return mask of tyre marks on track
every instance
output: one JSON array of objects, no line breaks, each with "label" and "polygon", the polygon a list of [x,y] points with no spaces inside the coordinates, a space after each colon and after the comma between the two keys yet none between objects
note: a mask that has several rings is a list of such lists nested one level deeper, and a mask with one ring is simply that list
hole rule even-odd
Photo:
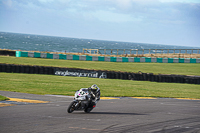
[{"label": "tyre marks on track", "polygon": [[104,132],[114,133],[118,132],[129,133],[146,132],[160,133],[161,132],[169,133],[188,132],[192,132],[199,133],[200,131],[200,117],[193,117],[195,118],[190,118],[174,120],[165,121],[161,122],[153,123],[145,123],[134,125],[136,124],[123,125],[119,125],[109,126],[109,128],[107,128],[103,129],[100,133],[106,133]]}]

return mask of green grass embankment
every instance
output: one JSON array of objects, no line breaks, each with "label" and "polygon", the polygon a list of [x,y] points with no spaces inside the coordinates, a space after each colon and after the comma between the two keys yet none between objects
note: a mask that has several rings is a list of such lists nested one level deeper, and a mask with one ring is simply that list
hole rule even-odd
[{"label": "green grass embankment", "polygon": [[65,95],[74,95],[75,91],[81,88],[88,87],[93,84],[97,84],[101,89],[101,96],[132,97],[164,97],[169,98],[167,97],[174,98],[193,98],[200,99],[200,85],[189,84],[169,83],[163,83],[143,81],[122,80],[116,79],[101,79],[97,78],[77,77],[63,76],[49,75],[29,74],[7,73],[0,73],[0,90],[18,92],[28,93],[35,94],[53,94],[60,95],[58,94]]},{"label": "green grass embankment", "polygon": [[0,63],[16,64],[27,65],[49,66],[59,67],[78,68],[86,69],[105,70],[117,71],[130,72],[136,72],[141,71],[144,73],[164,74],[169,74],[188,75],[199,75],[200,77],[200,63],[134,63],[128,62],[130,63],[116,62],[110,62],[90,61],[83,61],[67,60],[49,59],[35,58],[19,57],[21,58],[14,57],[0,56]]}]

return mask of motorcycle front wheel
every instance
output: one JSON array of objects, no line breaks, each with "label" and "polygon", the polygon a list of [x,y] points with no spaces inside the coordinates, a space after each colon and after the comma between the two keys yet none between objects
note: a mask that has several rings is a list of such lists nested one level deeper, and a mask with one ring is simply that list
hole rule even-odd
[{"label": "motorcycle front wheel", "polygon": [[71,103],[68,108],[68,110],[67,108],[68,113],[71,113],[75,110],[75,106],[77,102],[74,101],[72,102]]}]

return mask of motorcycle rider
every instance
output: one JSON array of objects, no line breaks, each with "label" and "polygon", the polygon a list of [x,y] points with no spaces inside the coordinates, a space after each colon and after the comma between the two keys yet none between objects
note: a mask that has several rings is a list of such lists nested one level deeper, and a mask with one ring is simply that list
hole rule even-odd
[{"label": "motorcycle rider", "polygon": [[92,86],[88,88],[89,91],[92,97],[92,103],[95,104],[100,100],[100,88],[95,84],[92,85]]}]

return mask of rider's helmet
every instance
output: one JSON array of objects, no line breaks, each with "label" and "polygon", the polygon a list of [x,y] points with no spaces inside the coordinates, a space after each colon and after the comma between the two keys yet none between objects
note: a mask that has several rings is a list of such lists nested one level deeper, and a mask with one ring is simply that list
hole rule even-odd
[{"label": "rider's helmet", "polygon": [[90,87],[93,91],[96,91],[100,88],[95,84],[94,84]]}]

